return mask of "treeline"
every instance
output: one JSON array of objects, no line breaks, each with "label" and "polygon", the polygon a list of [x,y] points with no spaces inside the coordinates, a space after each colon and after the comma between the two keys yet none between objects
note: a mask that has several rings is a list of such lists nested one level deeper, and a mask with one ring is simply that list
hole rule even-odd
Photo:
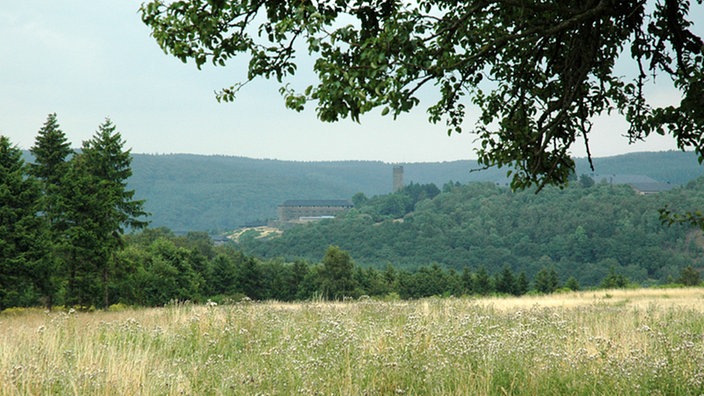
[{"label": "treeline", "polygon": [[[440,268],[436,263],[413,271],[397,269],[390,265],[381,269],[357,266],[349,253],[335,246],[328,247],[322,258],[314,261],[300,260],[288,262],[278,259],[264,260],[244,254],[232,244],[214,245],[209,235],[201,232],[193,232],[179,237],[163,227],[125,236],[126,248],[118,255],[119,270],[109,288],[112,301],[126,305],[161,306],[172,301],[217,302],[239,301],[243,299],[289,301],[319,299],[335,299],[368,297],[409,299],[433,296],[449,296],[502,294],[519,296],[528,293],[550,293],[563,289],[579,290],[581,285],[572,277],[561,283],[561,275],[553,268],[543,268],[533,277],[528,277],[525,272],[515,273],[506,267],[492,274],[483,266],[472,270],[467,267],[460,271]],[[628,278],[612,268],[600,282],[599,287],[612,288],[625,287],[631,284]],[[690,267],[673,281],[688,285],[699,284],[699,273]]]},{"label": "treeline", "polygon": [[49,308],[56,304],[84,307],[91,306],[104,307],[110,305],[110,288],[119,277],[118,254],[124,243],[123,234],[126,229],[136,230],[147,225],[144,219],[143,202],[133,199],[134,191],[126,189],[127,181],[131,174],[129,151],[123,149],[124,143],[114,124],[108,118],[100,125],[92,139],[84,142],[79,152],[74,152],[59,126],[55,114],[50,114],[38,134],[31,150],[35,162],[26,164],[20,149],[13,145],[6,136],[0,136],[0,309],[15,306],[30,306],[42,304]]},{"label": "treeline", "polygon": [[[556,268],[563,282],[572,276],[582,285],[594,287],[614,268],[634,282],[644,285],[662,284],[677,278],[684,267],[702,267],[703,249],[701,231],[681,225],[664,226],[658,210],[666,206],[677,213],[704,207],[704,180],[698,179],[684,187],[654,195],[640,196],[630,186],[595,182],[585,175],[564,189],[546,188],[537,194],[533,191],[514,192],[490,183],[445,183],[440,194],[430,194],[417,201],[410,200],[404,191],[371,198],[355,197],[356,207],[341,218],[287,229],[281,236],[261,237],[252,232],[244,234],[238,242],[245,253],[264,258],[282,257],[287,260],[299,258],[315,261],[329,245],[336,245],[353,255],[360,265],[383,269],[388,263],[399,269],[414,270],[437,262],[440,267],[462,272],[465,267],[476,269],[483,266],[492,274],[507,267],[514,273],[524,272],[533,279],[542,268]],[[434,189],[413,184],[411,190]]]},{"label": "treeline", "polygon": [[515,193],[492,184],[448,182],[440,189],[433,184],[411,184],[399,192],[367,198],[363,193],[353,196],[355,207],[343,218],[292,228],[277,238],[259,238],[248,232],[235,244],[216,246],[205,232],[176,236],[166,228],[140,230],[147,226],[144,201],[135,199],[135,191],[128,188],[132,158],[114,124],[108,118],[78,152],[74,152],[52,113],[39,131],[31,151],[32,163],[25,162],[22,151],[0,135],[0,310],[16,306],[54,305],[104,308],[116,303],[149,306],[162,305],[172,300],[213,301],[236,300],[240,298],[290,300],[371,296],[395,296],[406,298],[445,295],[551,293],[559,288],[622,287],[632,282],[643,285],[678,281],[684,284],[698,284],[703,255],[702,232],[681,226],[664,227],[658,215],[659,207],[678,212],[704,207],[704,179],[699,179],[682,188],[652,196],[638,196],[630,187],[595,183],[585,176],[565,190],[547,188],[537,195],[530,191]]}]

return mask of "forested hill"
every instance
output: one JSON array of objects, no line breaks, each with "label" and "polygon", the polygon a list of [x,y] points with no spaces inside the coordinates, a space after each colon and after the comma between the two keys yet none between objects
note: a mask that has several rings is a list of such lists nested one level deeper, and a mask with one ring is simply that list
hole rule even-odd
[{"label": "forested hill", "polygon": [[[133,174],[128,187],[135,189],[138,198],[146,200],[146,210],[152,213],[151,220],[154,227],[164,226],[176,231],[224,231],[276,217],[277,206],[287,199],[349,199],[358,191],[370,196],[390,193],[392,186],[392,164],[370,161],[302,162],[253,159],[238,157],[190,155],[157,155],[133,154]],[[616,174],[646,175],[658,181],[682,184],[699,176],[702,172],[694,153],[670,152],[632,154],[593,160],[597,170],[591,172],[585,159],[577,160],[577,173],[597,174],[596,179]],[[460,182],[481,181],[505,184],[505,170],[492,169],[474,172],[479,167],[475,161],[455,161],[451,162],[403,164],[405,183],[433,183],[440,186],[451,180]]]},{"label": "forested hill", "polygon": [[[679,212],[704,208],[704,177],[691,182],[687,186],[652,195],[638,195],[629,185],[593,184],[583,177],[581,181],[563,190],[548,186],[537,195],[532,191],[513,192],[492,183],[446,184],[430,198],[414,200],[429,194],[409,194],[404,191],[370,199],[354,208],[345,217],[286,229],[282,236],[259,237],[253,229],[242,235],[238,243],[245,253],[265,258],[304,259],[315,261],[333,244],[350,253],[358,265],[380,268],[390,264],[398,269],[413,269],[437,264],[460,272],[466,268],[476,271],[483,266],[490,273],[497,273],[507,267],[515,273],[524,272],[531,278],[543,268],[556,270],[563,278],[574,277],[584,286],[596,286],[611,270],[641,284],[665,283],[678,277],[682,269],[688,266],[701,267],[704,245],[701,232],[684,225],[664,226],[657,211],[666,205]],[[414,190],[424,186],[413,185]]]}]

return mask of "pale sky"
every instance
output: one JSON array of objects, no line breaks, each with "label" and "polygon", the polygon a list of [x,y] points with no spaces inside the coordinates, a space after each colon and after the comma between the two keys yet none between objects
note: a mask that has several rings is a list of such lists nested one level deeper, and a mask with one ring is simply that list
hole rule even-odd
[{"label": "pale sky", "polygon": [[[416,110],[397,119],[379,116],[380,111],[362,117],[361,124],[346,120],[333,124],[317,121],[312,103],[302,114],[286,109],[275,82],[262,80],[245,87],[235,103],[217,103],[214,91],[245,79],[246,71],[243,61],[223,68],[204,67],[200,72],[193,63],[185,64],[161,51],[141,21],[138,13],[139,1],[96,0],[5,0],[0,4],[0,132],[21,148],[30,148],[47,115],[55,112],[62,129],[75,148],[91,137],[106,117],[110,117],[134,153],[178,153],[211,154],[304,161],[335,160],[378,160],[386,162],[433,162],[476,158],[472,148],[475,136],[469,133],[447,135],[444,125],[430,125],[425,109],[430,103],[424,102]],[[636,151],[654,151],[675,149],[674,141],[668,138],[651,138],[647,142],[630,145],[622,135],[626,129],[625,121],[609,117],[597,123],[590,139],[593,157],[601,157]],[[667,103],[675,99],[671,93],[651,88],[658,102]],[[586,155],[580,144],[572,151],[577,157]],[[470,109],[467,124],[468,129],[475,123]]]}]

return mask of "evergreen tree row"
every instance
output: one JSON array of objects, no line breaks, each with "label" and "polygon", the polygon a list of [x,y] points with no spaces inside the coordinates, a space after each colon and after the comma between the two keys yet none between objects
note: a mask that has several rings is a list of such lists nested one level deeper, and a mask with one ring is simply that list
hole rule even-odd
[{"label": "evergreen tree row", "polygon": [[92,139],[84,142],[79,152],[75,153],[59,125],[55,114],[50,114],[40,130],[30,151],[34,158],[32,163],[26,163],[19,148],[13,145],[6,136],[0,136],[0,309],[13,306],[44,305],[49,308],[56,304],[85,307],[90,306],[106,307],[111,303],[110,286],[117,271],[117,254],[123,246],[123,235],[126,230],[142,228],[147,224],[144,220],[143,202],[134,199],[134,191],[127,190],[127,180],[131,174],[131,156],[114,124],[108,118],[101,124]]}]

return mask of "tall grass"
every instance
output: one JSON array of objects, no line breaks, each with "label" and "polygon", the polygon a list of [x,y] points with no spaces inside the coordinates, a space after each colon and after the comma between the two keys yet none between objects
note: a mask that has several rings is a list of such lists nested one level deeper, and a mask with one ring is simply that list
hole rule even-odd
[{"label": "tall grass", "polygon": [[546,298],[488,299],[429,299],[407,302],[366,301],[338,303],[313,302],[296,304],[256,303],[214,307],[182,304],[163,308],[91,313],[31,312],[0,316],[0,394],[240,395],[401,395],[537,394],[544,395],[585,394],[699,395],[704,392],[704,289],[661,290],[650,296],[647,291],[578,293]]}]

